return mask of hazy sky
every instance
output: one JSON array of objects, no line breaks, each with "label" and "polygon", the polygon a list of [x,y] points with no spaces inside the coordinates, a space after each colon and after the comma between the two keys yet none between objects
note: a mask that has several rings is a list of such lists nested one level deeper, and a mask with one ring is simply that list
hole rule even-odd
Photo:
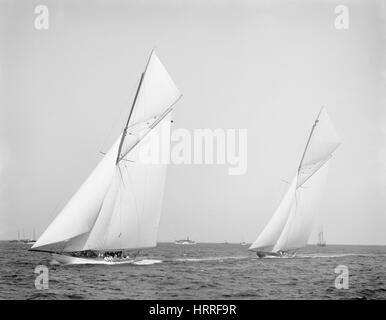
[{"label": "hazy sky", "polygon": [[[325,105],[343,143],[335,154],[316,227],[323,223],[327,243],[356,244],[386,244],[386,146],[385,77],[386,11],[383,1],[270,1],[156,1],[70,1],[0,0],[0,134],[1,214],[0,239],[16,238],[18,228],[30,236],[34,227],[40,235],[92,170],[120,131],[128,114],[131,97],[150,51],[154,47],[184,96],[174,111],[174,128],[248,129],[248,170],[244,176],[229,176],[227,165],[169,165],[158,241],[169,241],[188,236],[199,241],[253,241],[272,215],[287,187],[280,179],[289,179],[295,174],[310,129],[320,107]],[[349,30],[336,30],[334,8],[340,4],[346,4],[350,11]],[[40,4],[47,5],[49,10],[49,30],[35,30],[35,7]],[[316,242],[315,231],[309,242]]]}]

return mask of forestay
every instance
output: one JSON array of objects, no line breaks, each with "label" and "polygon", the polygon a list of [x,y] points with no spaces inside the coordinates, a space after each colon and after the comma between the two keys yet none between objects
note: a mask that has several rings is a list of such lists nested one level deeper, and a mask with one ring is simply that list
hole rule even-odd
[{"label": "forestay", "polygon": [[273,216],[254,243],[250,246],[249,250],[264,251],[274,251],[272,252],[295,250],[306,245],[313,226],[313,220],[319,205],[328,170],[330,159],[333,153],[340,144],[339,139],[325,108],[322,108],[316,120],[312,129],[296,175],[289,187],[278,208],[275,212]]},{"label": "forestay", "polygon": [[[125,129],[126,135],[120,136],[88,178],[33,246],[31,249],[54,252],[65,252],[92,249],[98,250],[139,248],[155,246],[159,220],[162,207],[162,201],[166,170],[166,164],[142,163],[139,155],[142,147],[146,144],[147,138],[159,134],[161,130],[170,137],[171,109],[181,95],[170,76],[154,52],[152,52],[142,78],[132,116],[129,120]],[[118,156],[120,143],[122,148]]]}]

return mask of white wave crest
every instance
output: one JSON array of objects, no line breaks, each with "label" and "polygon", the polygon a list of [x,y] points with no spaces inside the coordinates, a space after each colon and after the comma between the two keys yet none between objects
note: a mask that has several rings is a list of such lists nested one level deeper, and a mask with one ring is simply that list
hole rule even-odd
[{"label": "white wave crest", "polygon": [[246,259],[249,257],[247,256],[225,256],[221,257],[212,257],[194,258],[177,258],[173,261],[186,262],[191,262],[210,261],[216,261],[231,260],[235,260]]},{"label": "white wave crest", "polygon": [[150,259],[144,259],[142,260],[141,260],[133,262],[134,265],[147,265],[158,264],[163,262],[162,260]]}]

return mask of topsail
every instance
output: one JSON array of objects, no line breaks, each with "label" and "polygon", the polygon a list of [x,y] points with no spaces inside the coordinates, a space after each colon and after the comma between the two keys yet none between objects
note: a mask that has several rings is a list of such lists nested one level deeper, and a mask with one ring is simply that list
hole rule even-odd
[{"label": "topsail", "polygon": [[333,153],[340,144],[339,139],[325,108],[322,108],[313,126],[297,172],[279,206],[273,216],[254,243],[250,246],[249,250],[276,252],[294,250],[305,246],[312,230],[313,220],[317,210],[325,183],[331,157]]},{"label": "topsail", "polygon": [[172,108],[182,95],[156,54],[152,51],[145,70],[142,74],[130,115],[123,132],[87,179],[37,241],[31,249],[60,253],[87,250],[135,249],[155,246],[162,205],[163,192],[166,173],[166,164],[143,163],[140,156],[140,152],[146,141],[145,137],[162,134],[170,136],[170,125]]}]

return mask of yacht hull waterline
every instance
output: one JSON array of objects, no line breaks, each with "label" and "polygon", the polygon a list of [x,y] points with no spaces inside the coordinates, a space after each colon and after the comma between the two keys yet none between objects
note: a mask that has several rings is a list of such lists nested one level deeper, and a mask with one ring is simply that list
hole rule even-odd
[{"label": "yacht hull waterline", "polygon": [[132,258],[111,260],[100,258],[86,258],[74,257],[69,255],[59,254],[52,254],[53,259],[57,262],[61,264],[69,265],[70,264],[102,264],[106,265],[125,264],[133,264],[133,263],[138,260]]},{"label": "yacht hull waterline", "polygon": [[262,251],[257,251],[256,254],[258,258],[294,258],[296,255],[296,251],[291,252],[283,251],[278,252]]}]

